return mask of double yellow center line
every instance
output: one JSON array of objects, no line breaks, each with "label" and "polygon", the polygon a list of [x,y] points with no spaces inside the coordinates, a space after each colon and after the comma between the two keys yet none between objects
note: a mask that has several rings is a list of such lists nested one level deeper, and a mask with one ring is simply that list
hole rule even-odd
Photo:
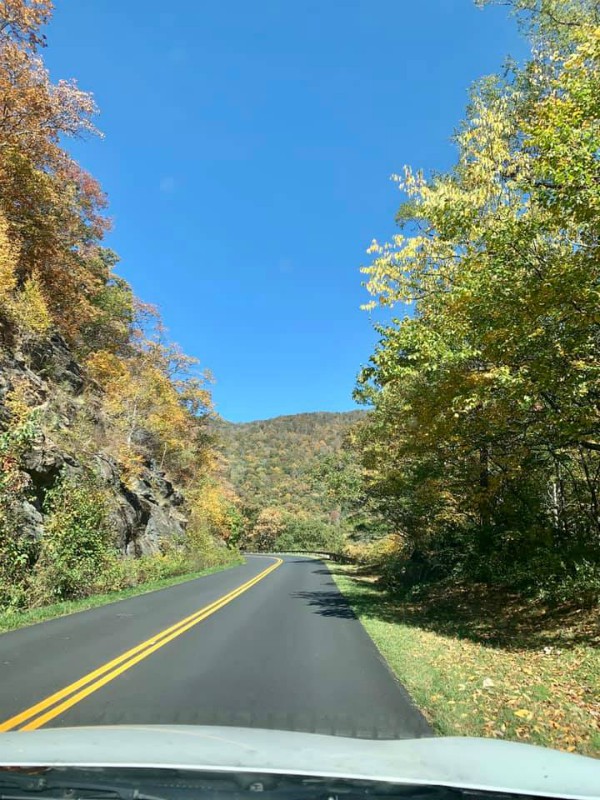
[{"label": "double yellow center line", "polygon": [[0,724],[0,733],[17,728],[21,730],[33,730],[40,727],[79,702],[174,639],[216,612],[249,589],[276,569],[283,563],[282,559],[276,558],[275,562],[256,576],[217,600],[176,623],[67,686]]}]

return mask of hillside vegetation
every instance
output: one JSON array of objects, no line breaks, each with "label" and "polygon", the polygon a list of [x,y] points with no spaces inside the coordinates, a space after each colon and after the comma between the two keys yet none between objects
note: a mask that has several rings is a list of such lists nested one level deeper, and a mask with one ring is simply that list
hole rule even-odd
[{"label": "hillside vegetation", "polygon": [[350,530],[347,499],[335,491],[327,475],[337,474],[345,457],[344,447],[353,429],[366,415],[361,410],[337,413],[305,413],[246,423],[234,424],[221,420],[210,423],[224,458],[224,474],[240,502],[240,525],[233,538],[244,547],[267,550],[276,549],[317,548],[336,551],[342,549]]},{"label": "hillside vegetation", "polygon": [[227,463],[227,476],[244,504],[260,507],[275,506],[290,512],[298,511],[326,519],[335,514],[337,510],[315,478],[314,470],[324,457],[339,451],[350,428],[365,415],[362,410],[340,413],[307,413],[277,417],[272,419],[237,424],[220,421],[215,425]]},{"label": "hillside vegetation", "polygon": [[71,81],[52,82],[41,57],[46,40],[40,32],[50,19],[51,0],[1,0],[0,5],[0,355],[0,608],[16,609],[76,598],[225,561],[230,557],[223,541],[229,536],[234,499],[221,485],[216,454],[206,425],[212,406],[207,378],[196,362],[168,340],[157,310],[140,302],[115,270],[119,258],[102,244],[110,223],[104,215],[106,200],[99,184],[75,162],[63,145],[67,138],[96,135],[94,99]]}]

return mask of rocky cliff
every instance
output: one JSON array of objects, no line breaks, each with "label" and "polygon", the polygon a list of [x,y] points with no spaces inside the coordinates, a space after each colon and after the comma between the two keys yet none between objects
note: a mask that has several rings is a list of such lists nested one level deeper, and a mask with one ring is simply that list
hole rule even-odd
[{"label": "rocky cliff", "polygon": [[[9,431],[14,414],[15,396],[21,405],[34,412],[35,426],[19,456],[18,471],[25,490],[19,501],[18,517],[21,522],[17,535],[40,541],[44,532],[44,502],[46,495],[62,477],[69,477],[76,482],[92,472],[110,498],[110,522],[114,532],[114,543],[122,554],[137,556],[157,553],[169,542],[175,542],[183,535],[187,521],[183,496],[152,458],[145,460],[135,477],[126,484],[123,479],[121,466],[107,448],[102,446],[110,432],[110,423],[102,409],[100,389],[87,380],[63,338],[55,334],[42,344],[11,350],[0,348],[0,434]],[[85,425],[85,438],[79,431]]]}]

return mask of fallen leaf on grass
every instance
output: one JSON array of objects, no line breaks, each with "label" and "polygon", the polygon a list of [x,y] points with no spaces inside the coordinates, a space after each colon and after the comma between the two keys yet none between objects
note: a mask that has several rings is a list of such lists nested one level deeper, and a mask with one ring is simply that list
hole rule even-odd
[{"label": "fallen leaf on grass", "polygon": [[514,712],[515,716],[516,716],[523,719],[530,720],[533,718],[533,713],[530,711],[526,709],[519,709]]}]

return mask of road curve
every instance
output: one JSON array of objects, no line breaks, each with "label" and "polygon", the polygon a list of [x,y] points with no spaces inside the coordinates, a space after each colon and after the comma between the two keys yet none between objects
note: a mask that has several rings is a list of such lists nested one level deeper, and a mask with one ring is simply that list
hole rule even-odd
[{"label": "road curve", "polygon": [[182,584],[0,635],[0,730],[34,727],[122,724],[200,724],[233,725],[306,731],[369,738],[405,738],[432,734],[427,723],[390,672],[362,626],[338,590],[325,563],[300,557],[288,557],[250,556],[244,565]]}]

